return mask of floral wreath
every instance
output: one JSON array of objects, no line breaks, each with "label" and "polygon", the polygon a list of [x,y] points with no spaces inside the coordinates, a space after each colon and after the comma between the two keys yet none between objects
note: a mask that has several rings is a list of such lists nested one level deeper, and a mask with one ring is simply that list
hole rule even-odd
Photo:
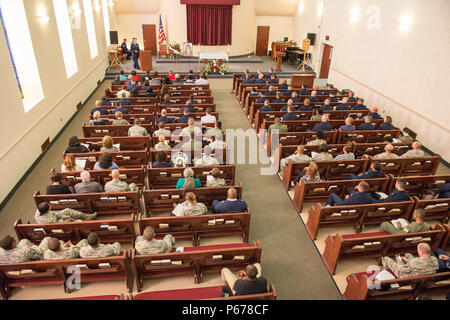
[{"label": "floral wreath", "polygon": [[204,64],[202,68],[202,71],[207,74],[208,73],[220,73],[223,75],[228,69],[228,67],[221,61],[217,61],[217,59],[213,59],[213,60]]}]

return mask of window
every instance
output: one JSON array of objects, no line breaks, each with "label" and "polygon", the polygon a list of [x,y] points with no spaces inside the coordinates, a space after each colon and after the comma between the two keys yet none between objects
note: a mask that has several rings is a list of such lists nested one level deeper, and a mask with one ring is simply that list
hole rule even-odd
[{"label": "window", "polygon": [[27,112],[44,99],[44,94],[34,51],[25,10],[23,0],[0,0],[0,13],[1,21],[9,51],[13,69],[14,69],[18,85],[18,89],[23,103],[25,112]]},{"label": "window", "polygon": [[104,22],[106,38],[107,46],[110,46],[110,36],[109,31],[110,33],[110,27],[109,14],[108,9],[107,0],[102,0],[102,5]]},{"label": "window", "polygon": [[93,16],[92,5],[91,0],[83,0],[84,9],[88,36],[89,44],[91,55],[91,59],[94,59],[98,54],[98,50],[97,43],[96,34]]},{"label": "window", "polygon": [[68,79],[74,75],[78,70],[77,62],[75,53],[70,22],[66,0],[53,0],[53,4],[55,13],[58,31],[65,65],[66,70],[66,74]]}]

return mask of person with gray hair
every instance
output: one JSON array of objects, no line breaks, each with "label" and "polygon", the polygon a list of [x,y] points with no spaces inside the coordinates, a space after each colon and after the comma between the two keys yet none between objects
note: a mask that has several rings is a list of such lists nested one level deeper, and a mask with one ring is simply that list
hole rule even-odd
[{"label": "person with gray hair", "polygon": [[162,240],[155,240],[155,234],[154,229],[149,226],[144,229],[142,236],[138,236],[135,242],[135,246],[136,252],[140,255],[157,254],[166,253],[170,253],[175,245],[175,238],[170,234],[165,235]]},{"label": "person with gray hair", "polygon": [[196,188],[201,188],[201,183],[200,179],[196,178],[194,180],[194,173],[193,169],[188,167],[188,168],[184,169],[183,174],[184,178],[180,178],[177,182],[176,189],[191,190],[195,189]]},{"label": "person with gray hair", "polygon": [[412,149],[400,156],[400,158],[409,158],[424,157],[425,155],[423,151],[421,149],[422,146],[420,142],[418,141],[416,141],[412,143]]},{"label": "person with gray hair", "polygon": [[439,266],[437,258],[431,255],[431,246],[427,243],[422,242],[417,245],[418,258],[409,253],[406,253],[405,256],[397,256],[395,260],[389,257],[385,256],[381,258],[381,263],[384,267],[389,269],[399,278],[417,276],[436,273],[439,268]]},{"label": "person with gray hair", "polygon": [[120,181],[120,171],[116,169],[113,169],[111,173],[112,180],[107,182],[105,185],[105,192],[120,192],[135,191],[137,188],[136,184],[134,183],[129,184],[124,181]]},{"label": "person with gray hair", "polygon": [[130,127],[128,131],[128,136],[132,136],[130,137],[137,136],[148,136],[148,132],[147,131],[144,127],[140,126],[141,122],[142,121],[138,118],[137,117],[134,121],[134,126]]},{"label": "person with gray hair", "polygon": [[79,183],[74,186],[75,192],[76,193],[98,193],[103,192],[103,188],[102,185],[97,182],[93,181],[91,181],[91,177],[89,171],[82,171],[80,175],[82,182]]}]

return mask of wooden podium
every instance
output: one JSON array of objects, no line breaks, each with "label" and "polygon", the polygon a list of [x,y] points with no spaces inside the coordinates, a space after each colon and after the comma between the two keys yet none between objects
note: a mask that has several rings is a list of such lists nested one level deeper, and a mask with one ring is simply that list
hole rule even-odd
[{"label": "wooden podium", "polygon": [[150,50],[143,50],[145,51],[141,51],[140,59],[141,61],[141,70],[146,71],[151,71],[153,70],[152,63],[152,51]]},{"label": "wooden podium", "polygon": [[287,56],[285,52],[276,52],[277,62],[277,66],[275,71],[277,72],[281,72],[281,66],[283,57]]},{"label": "wooden podium", "polygon": [[314,84],[315,73],[306,73],[304,74],[292,74],[291,77],[291,83],[290,83],[293,88],[300,88],[304,83],[308,88],[312,88]]}]

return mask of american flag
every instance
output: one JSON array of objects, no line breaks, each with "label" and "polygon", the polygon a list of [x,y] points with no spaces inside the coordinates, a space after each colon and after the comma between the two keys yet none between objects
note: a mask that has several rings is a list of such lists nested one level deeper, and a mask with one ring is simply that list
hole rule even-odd
[{"label": "american flag", "polygon": [[159,27],[158,44],[160,44],[164,42],[165,40],[166,42],[166,38],[163,25],[162,23],[161,14],[160,16]]}]

